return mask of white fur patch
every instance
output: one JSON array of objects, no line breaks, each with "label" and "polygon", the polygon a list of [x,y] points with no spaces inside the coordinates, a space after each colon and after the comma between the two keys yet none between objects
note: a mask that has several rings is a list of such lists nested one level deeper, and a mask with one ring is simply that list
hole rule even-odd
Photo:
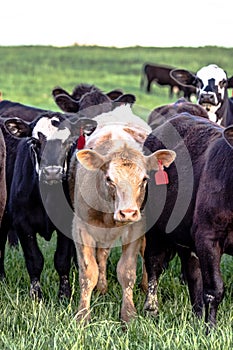
[{"label": "white fur patch", "polygon": [[122,105],[118,107],[117,107],[112,111],[105,113],[103,113],[92,119],[96,120],[98,125],[97,128],[100,128],[107,125],[120,125],[140,129],[147,135],[152,132],[151,131],[151,127],[142,119],[138,116],[133,113],[129,104],[125,105]]},{"label": "white fur patch", "polygon": [[226,74],[223,69],[214,64],[212,64],[201,68],[196,74],[199,79],[201,79],[204,85],[204,88],[207,84],[208,86],[208,80],[214,78],[217,86],[219,82],[223,80],[226,80],[227,78]]},{"label": "white fur patch", "polygon": [[34,128],[32,134],[33,137],[38,139],[38,133],[41,132],[47,139],[57,131],[58,127],[53,125],[52,126],[52,121],[58,121],[59,123],[59,118],[55,117],[51,118],[46,117],[42,117],[37,123]]},{"label": "white fur patch", "polygon": [[62,141],[63,144],[67,139],[68,139],[71,134],[70,130],[69,129],[65,127],[66,128],[57,131],[48,137],[46,138],[49,140],[58,139]]},{"label": "white fur patch", "polygon": [[[142,145],[146,138],[151,132],[151,127],[143,120],[138,116],[133,113],[129,105],[121,105],[112,111],[105,113],[99,115],[92,119],[97,121],[97,127],[95,131],[86,139],[86,147],[95,147],[95,143],[105,135],[109,135],[109,139],[114,140],[125,140],[130,141],[134,143],[134,147],[141,149]],[[127,129],[131,129],[132,133],[126,132]]]}]

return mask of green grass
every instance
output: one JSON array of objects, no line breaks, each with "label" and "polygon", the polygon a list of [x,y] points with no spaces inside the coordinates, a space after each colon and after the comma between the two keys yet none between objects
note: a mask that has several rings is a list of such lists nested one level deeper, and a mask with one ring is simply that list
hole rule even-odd
[{"label": "green grass", "polygon": [[[88,350],[117,349],[158,350],[162,349],[187,350],[193,349],[208,350],[229,350],[233,348],[233,308],[232,304],[233,282],[232,274],[233,268],[232,257],[223,256],[221,268],[226,288],[226,294],[218,313],[218,328],[206,337],[204,322],[196,319],[192,313],[186,286],[180,283],[180,263],[176,257],[159,280],[159,296],[160,314],[154,319],[143,314],[144,295],[138,286],[141,273],[139,258],[138,271],[138,279],[134,295],[135,304],[139,315],[129,326],[127,331],[123,331],[119,319],[121,296],[121,289],[116,278],[116,266],[120,253],[119,248],[114,248],[108,262],[108,271],[109,291],[104,297],[94,293],[92,300],[92,320],[89,325],[77,324],[74,318],[79,298],[78,274],[74,266],[71,271],[72,297],[70,301],[60,302],[57,297],[58,289],[58,277],[53,266],[53,256],[56,243],[55,234],[50,242],[38,239],[45,258],[45,264],[41,280],[44,297],[43,302],[39,303],[32,302],[29,296],[29,278],[27,273],[21,248],[17,250],[7,247],[5,264],[8,281],[0,284],[0,303],[1,307],[0,330],[0,350],[52,350]],[[138,47],[124,49],[74,46],[65,48],[43,47],[0,47],[0,88],[4,98],[40,107],[58,110],[51,96],[52,88],[59,85],[71,92],[79,82],[94,84],[106,92],[118,87],[129,93],[134,93],[138,99],[134,108],[145,120],[150,110],[157,106],[174,101],[168,99],[168,88],[153,86],[153,93],[149,95],[139,88],[141,69],[144,62],[167,64],[196,71],[202,66],[211,63],[217,63],[228,72],[229,77],[233,74],[232,58],[233,50],[215,47],[197,48],[146,48]]]}]

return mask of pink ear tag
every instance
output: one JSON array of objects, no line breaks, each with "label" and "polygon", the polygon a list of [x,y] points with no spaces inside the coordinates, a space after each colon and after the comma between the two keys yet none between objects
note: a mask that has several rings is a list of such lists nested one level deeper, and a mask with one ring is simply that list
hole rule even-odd
[{"label": "pink ear tag", "polygon": [[84,136],[82,128],[80,130],[80,135],[77,141],[77,149],[79,149],[79,150],[84,148],[85,144],[85,136]]},{"label": "pink ear tag", "polygon": [[159,166],[159,170],[155,173],[155,181],[156,185],[161,185],[170,183],[169,182],[168,175],[166,171],[164,171],[162,163],[159,159],[158,161]]}]

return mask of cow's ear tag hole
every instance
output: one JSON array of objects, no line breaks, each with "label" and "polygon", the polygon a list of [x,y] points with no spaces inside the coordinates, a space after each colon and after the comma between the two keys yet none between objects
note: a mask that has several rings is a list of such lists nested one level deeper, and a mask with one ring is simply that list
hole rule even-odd
[{"label": "cow's ear tag hole", "polygon": [[155,181],[156,185],[161,185],[170,183],[169,182],[168,175],[166,171],[164,171],[164,168],[161,161],[159,159],[158,161],[159,169],[155,174]]}]

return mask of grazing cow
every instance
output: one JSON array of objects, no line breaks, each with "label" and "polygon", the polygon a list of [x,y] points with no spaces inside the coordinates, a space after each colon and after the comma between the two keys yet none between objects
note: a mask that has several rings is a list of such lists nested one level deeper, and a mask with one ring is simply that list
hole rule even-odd
[{"label": "grazing cow", "polygon": [[[216,321],[216,313],[223,296],[223,284],[220,272],[220,260],[223,253],[233,254],[233,225],[232,178],[233,150],[227,142],[232,143],[232,128],[226,129],[204,118],[182,114],[168,120],[150,134],[145,142],[145,148],[151,152],[167,147],[175,151],[177,156],[175,164],[171,165],[167,171],[171,182],[165,186],[157,186],[152,180],[148,186],[148,199],[146,209],[147,226],[145,256],[145,262],[148,275],[148,291],[144,308],[152,314],[156,314],[158,310],[157,290],[159,277],[167,263],[177,252],[180,257],[188,285],[192,307],[195,313],[201,317],[203,312],[203,305],[205,305],[205,320],[211,327]],[[155,198],[159,198],[163,205],[159,207]],[[223,134],[229,141],[224,140]]]},{"label": "grazing cow", "polygon": [[167,120],[173,117],[177,114],[184,113],[188,113],[192,115],[200,116],[209,119],[207,111],[201,106],[197,104],[188,101],[184,98],[179,98],[176,102],[158,107],[156,108],[149,114],[147,123],[151,126],[152,130],[159,126]]},{"label": "grazing cow", "polygon": [[112,102],[127,103],[135,103],[135,97],[130,94],[123,94],[121,90],[113,90],[106,94],[104,93],[94,85],[84,84],[78,84],[71,95],[63,89],[59,87],[53,88],[52,94],[56,103],[63,111],[68,112],[76,113],[87,108],[91,106],[95,106],[95,110],[96,115],[111,110],[112,106]]},{"label": "grazing cow", "polygon": [[71,185],[70,190],[73,194],[75,214],[73,224],[73,237],[76,247],[79,268],[80,298],[77,316],[78,321],[84,318],[87,322],[90,318],[90,304],[92,292],[95,287],[102,293],[107,291],[106,268],[106,262],[111,249],[116,241],[121,238],[122,254],[117,266],[117,276],[123,292],[123,298],[121,310],[121,320],[127,322],[137,313],[133,301],[133,289],[136,277],[137,258],[144,235],[144,223],[142,211],[144,204],[149,170],[158,168],[158,162],[168,167],[175,157],[175,153],[168,150],[160,150],[147,157],[142,154],[142,145],[151,128],[132,112],[128,105],[118,107],[112,111],[93,118],[99,123],[96,129],[87,141],[85,149],[75,152],[73,160],[78,159],[77,167],[71,166],[73,172],[71,178],[75,180]]},{"label": "grazing cow", "polygon": [[169,98],[173,98],[173,92],[175,89],[179,91],[177,92],[183,91],[184,95],[184,97],[190,100],[192,94],[196,92],[194,88],[192,87],[185,87],[179,84],[170,76],[170,73],[174,68],[175,67],[157,65],[153,64],[144,64],[143,67],[142,71],[142,75],[140,84],[141,88],[143,87],[145,82],[145,77],[147,81],[147,83],[146,90],[149,94],[151,90],[151,86],[152,82],[156,82],[158,84],[163,86],[166,85],[170,86]]},{"label": "grazing cow", "polygon": [[174,69],[171,73],[171,77],[177,81],[177,83],[181,84],[188,87],[192,86],[196,88],[197,94],[197,103],[204,107],[208,111],[209,119],[220,124],[225,127],[233,123],[233,98],[228,98],[228,94],[227,90],[228,84],[232,84],[233,76],[228,79],[226,72],[221,68],[214,64],[210,64],[210,65],[203,67],[195,74],[189,71],[181,69]]},{"label": "grazing cow", "polygon": [[[59,195],[56,190],[57,179],[61,180],[65,170],[60,168],[59,164],[54,162],[53,152],[46,153],[46,156],[50,156],[50,161],[51,167],[46,169],[46,176],[52,179],[55,175],[55,180],[48,185],[44,180],[44,175],[39,166],[40,160],[46,161],[44,151],[47,140],[55,137],[61,139],[67,136],[67,133],[72,135],[75,140],[78,136],[81,130],[85,130],[85,121],[80,122],[78,117],[76,122],[70,122],[66,115],[56,112],[48,112],[40,115],[37,120],[29,124],[17,119],[7,119],[4,124],[12,134],[18,137],[23,137],[18,145],[12,180],[9,202],[9,214],[13,227],[16,231],[21,243],[25,258],[27,268],[30,278],[30,295],[35,298],[41,299],[42,295],[40,284],[40,277],[43,267],[44,259],[37,242],[36,235],[38,233],[47,240],[50,240],[54,230],[57,230],[57,245],[54,259],[55,267],[60,277],[59,297],[70,297],[71,292],[69,280],[69,275],[73,243],[71,239],[65,235],[54,223],[47,214],[45,204],[52,201],[53,207],[59,217],[59,220],[68,219],[62,217],[59,205]],[[87,119],[88,124],[96,125],[96,122]],[[54,132],[60,127],[60,133],[54,136]],[[71,227],[71,219],[65,223]],[[1,260],[1,269],[4,271],[3,261]]]}]

